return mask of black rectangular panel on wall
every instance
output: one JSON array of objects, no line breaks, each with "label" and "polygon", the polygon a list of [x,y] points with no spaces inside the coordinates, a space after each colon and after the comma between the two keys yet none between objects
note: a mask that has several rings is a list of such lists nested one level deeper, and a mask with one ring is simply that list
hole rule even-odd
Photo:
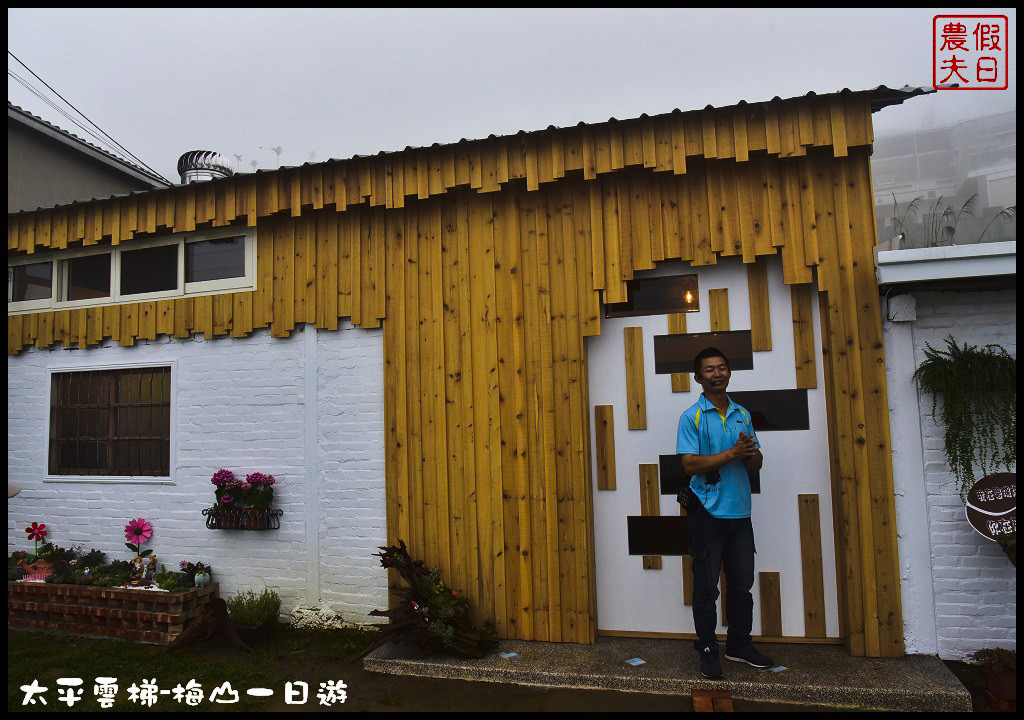
[{"label": "black rectangular panel on wall", "polygon": [[[690,476],[686,474],[682,466],[681,455],[677,454],[670,455],[659,455],[660,495],[666,495],[677,496],[680,489],[689,484]],[[760,493],[760,482],[759,471],[747,469],[747,473],[752,493]]]},{"label": "black rectangular panel on wall", "polygon": [[725,353],[732,371],[753,369],[753,356],[751,330],[665,335],[654,336],[655,374],[686,373],[693,374],[693,359],[706,348],[714,347]]},{"label": "black rectangular panel on wall", "polygon": [[688,550],[688,528],[686,516],[627,516],[627,530],[629,550],[629,555],[643,555],[654,556],[658,555],[679,556],[686,554]]},{"label": "black rectangular panel on wall", "polygon": [[627,281],[627,301],[622,303],[605,304],[605,316],[609,318],[668,314],[699,311],[697,275],[678,275],[670,276],[635,279]]},{"label": "black rectangular panel on wall", "polygon": [[750,413],[753,426],[756,431],[797,430],[809,430],[809,414],[806,388],[783,390],[745,391],[728,392],[728,396],[733,402],[742,406]]},{"label": "black rectangular panel on wall", "polygon": [[672,454],[670,455],[659,455],[659,462],[660,494],[676,496],[679,490],[689,482],[689,477],[685,472],[682,465],[681,455]]}]

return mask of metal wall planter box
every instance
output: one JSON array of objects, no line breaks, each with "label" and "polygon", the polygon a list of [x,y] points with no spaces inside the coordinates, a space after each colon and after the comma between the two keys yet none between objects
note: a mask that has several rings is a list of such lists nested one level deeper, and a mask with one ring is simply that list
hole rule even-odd
[{"label": "metal wall planter box", "polygon": [[43,583],[29,583],[8,581],[8,626],[12,628],[55,631],[83,635],[127,639],[153,644],[167,644],[174,640],[198,615],[202,606],[218,596],[218,584],[172,593],[147,590]]}]

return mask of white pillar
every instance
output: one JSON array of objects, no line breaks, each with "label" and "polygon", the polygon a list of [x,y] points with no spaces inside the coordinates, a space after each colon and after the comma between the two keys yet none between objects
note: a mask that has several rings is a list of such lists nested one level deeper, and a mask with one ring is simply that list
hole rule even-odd
[{"label": "white pillar", "polygon": [[916,305],[911,295],[900,295],[882,302],[885,353],[894,484],[900,566],[900,576],[906,653],[911,654],[937,654],[938,650],[927,503],[918,394],[912,377],[915,370],[913,323],[916,319]]}]

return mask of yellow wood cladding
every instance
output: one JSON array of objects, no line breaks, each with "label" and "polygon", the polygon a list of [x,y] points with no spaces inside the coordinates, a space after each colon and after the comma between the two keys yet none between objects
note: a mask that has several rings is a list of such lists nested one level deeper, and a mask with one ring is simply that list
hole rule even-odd
[{"label": "yellow wood cladding", "polygon": [[[799,98],[663,115],[499,137],[257,173],[88,203],[79,203],[36,212],[9,215],[8,249],[29,252],[81,244],[92,245],[106,239],[116,244],[143,234],[190,231],[207,223],[219,227],[241,221],[253,227],[258,219],[279,213],[291,217],[333,206],[339,211],[368,202],[373,207],[402,208],[410,195],[422,200],[464,184],[481,193],[498,192],[511,181],[524,180],[531,191],[577,170],[588,180],[632,166],[680,176],[691,171],[689,157],[707,158],[761,166],[769,174],[765,157],[800,157],[813,148],[827,148],[831,156],[845,157],[851,148],[872,143],[869,98],[864,92]],[[769,222],[779,226],[783,215],[770,214],[771,194],[782,192],[778,183],[770,190],[765,186],[729,186],[727,195],[751,212],[748,220],[731,229],[730,237],[756,235],[766,243],[778,238],[764,229]],[[650,247],[653,259],[658,260],[658,244]],[[648,256],[642,245],[640,268]],[[720,202],[711,217],[721,216]],[[645,219],[637,217],[638,229]]]},{"label": "yellow wood cladding", "polygon": [[871,259],[874,234],[869,167],[871,132],[867,94],[799,99],[517,135],[283,170],[8,216],[8,254],[128,241],[139,236],[237,224],[257,227],[256,291],[223,295],[8,315],[8,353],[30,346],[95,346],[110,337],[123,346],[162,334],[242,337],[261,327],[282,338],[303,322],[332,331],[345,316],[360,327],[384,327],[387,540],[405,539],[413,551],[471,596],[476,619],[494,618],[502,637],[593,643],[596,634],[589,413],[584,337],[600,334],[600,304],[626,300],[626,280],[661,260],[678,259],[698,267],[733,254],[748,263],[780,253],[785,284],[818,282],[830,428],[840,587],[840,625],[851,653],[873,655],[902,655],[902,625],[880,319]]}]

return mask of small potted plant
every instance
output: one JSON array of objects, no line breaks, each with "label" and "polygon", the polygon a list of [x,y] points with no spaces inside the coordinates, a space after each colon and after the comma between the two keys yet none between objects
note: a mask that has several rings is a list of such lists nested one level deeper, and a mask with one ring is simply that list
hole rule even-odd
[{"label": "small potted plant", "polygon": [[986,668],[988,681],[987,695],[991,709],[1015,711],[1016,705],[1016,651],[1003,648],[986,648],[967,655],[971,661]]},{"label": "small potted plant", "polygon": [[281,600],[277,592],[265,587],[259,595],[250,590],[239,593],[227,600],[228,611],[240,638],[252,648],[270,638],[279,615]]},{"label": "small potted plant", "polygon": [[200,562],[193,563],[182,560],[180,563],[180,570],[186,574],[191,584],[198,588],[204,587],[210,584],[212,576],[212,568]]}]

